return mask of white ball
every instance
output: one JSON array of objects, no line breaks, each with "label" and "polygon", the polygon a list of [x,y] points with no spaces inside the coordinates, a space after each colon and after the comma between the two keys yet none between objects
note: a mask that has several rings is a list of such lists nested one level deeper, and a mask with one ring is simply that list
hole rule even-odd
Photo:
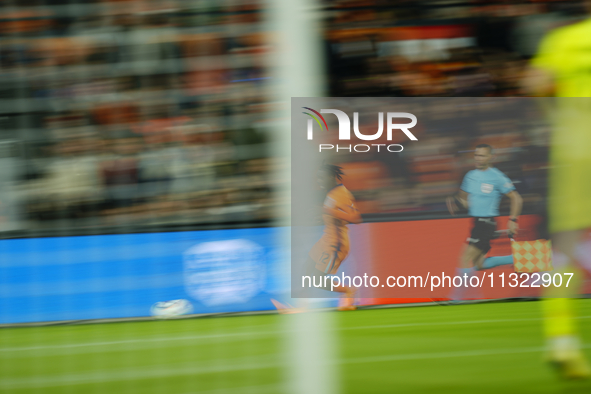
[{"label": "white ball", "polygon": [[151,308],[151,315],[155,317],[164,319],[187,314],[191,313],[193,310],[193,306],[188,300],[184,299],[175,300],[155,303]]}]

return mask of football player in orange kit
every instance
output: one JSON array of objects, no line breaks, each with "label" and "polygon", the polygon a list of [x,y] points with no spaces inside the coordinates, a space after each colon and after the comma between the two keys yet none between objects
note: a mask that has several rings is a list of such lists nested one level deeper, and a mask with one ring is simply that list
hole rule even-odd
[{"label": "football player in orange kit", "polygon": [[[361,216],[355,205],[354,197],[341,182],[343,174],[342,168],[336,165],[324,164],[318,172],[318,182],[321,188],[328,190],[323,206],[323,219],[325,226],[323,236],[312,248],[305,264],[305,275],[315,278],[317,282],[326,283],[323,277],[336,274],[341,264],[348,254],[350,246],[347,225],[361,223]],[[328,280],[328,286],[318,287],[326,290],[344,293],[339,304],[338,310],[355,310],[354,299],[355,289],[344,286],[336,286],[332,289]],[[280,312],[289,313],[290,308],[272,299],[274,304]]]},{"label": "football player in orange kit", "polygon": [[[318,182],[321,188],[328,190],[323,206],[323,219],[325,226],[323,237],[314,245],[309,255],[308,265],[312,267],[307,271],[314,274],[329,275],[336,274],[341,263],[347,256],[350,248],[347,225],[351,223],[355,224],[361,222],[361,217],[354,203],[354,197],[341,182],[343,173],[341,167],[334,165],[324,165],[318,173]],[[343,289],[339,289],[340,292],[347,292]]]}]

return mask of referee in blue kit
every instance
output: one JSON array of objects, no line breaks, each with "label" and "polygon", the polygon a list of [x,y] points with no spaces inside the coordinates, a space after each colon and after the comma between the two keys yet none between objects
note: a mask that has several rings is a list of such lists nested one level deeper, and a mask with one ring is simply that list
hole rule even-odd
[{"label": "referee in blue kit", "polygon": [[[495,238],[495,233],[497,226],[496,218],[499,214],[499,206],[503,194],[510,198],[510,215],[508,223],[508,229],[511,234],[517,234],[518,230],[517,221],[522,209],[522,199],[509,178],[491,164],[493,157],[492,146],[485,144],[476,145],[474,156],[476,169],[470,171],[465,175],[459,191],[456,195],[447,198],[448,211],[453,215],[458,211],[458,204],[469,210],[469,214],[473,219],[473,226],[465,248],[460,258],[458,274],[463,277],[466,273],[469,279],[476,269],[486,269],[505,264],[513,264],[512,256],[499,256],[486,258],[486,255],[491,248],[490,241]],[[461,287],[459,292],[452,298],[461,299]]]}]

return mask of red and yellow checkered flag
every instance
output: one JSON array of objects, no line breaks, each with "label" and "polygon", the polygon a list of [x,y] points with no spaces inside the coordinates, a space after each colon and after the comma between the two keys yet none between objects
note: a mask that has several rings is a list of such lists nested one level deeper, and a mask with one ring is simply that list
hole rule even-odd
[{"label": "red and yellow checkered flag", "polygon": [[515,272],[533,272],[552,271],[552,249],[550,240],[537,240],[533,241],[511,241],[514,266]]}]

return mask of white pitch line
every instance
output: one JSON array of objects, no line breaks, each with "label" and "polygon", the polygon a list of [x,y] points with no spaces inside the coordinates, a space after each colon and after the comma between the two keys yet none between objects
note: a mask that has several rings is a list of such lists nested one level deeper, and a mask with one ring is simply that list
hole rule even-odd
[{"label": "white pitch line", "polygon": [[[149,379],[161,379],[175,376],[198,375],[239,371],[283,368],[285,363],[273,356],[242,358],[238,363],[236,359],[230,360],[216,360],[217,366],[205,366],[198,364],[186,364],[178,366],[162,365],[139,369],[117,370],[102,370],[83,373],[59,375],[31,376],[15,378],[5,378],[0,381],[0,389],[5,390],[9,389],[42,388],[61,386],[67,386],[83,384],[98,384],[107,382]],[[543,351],[544,347],[526,347],[522,348],[487,349],[447,352],[396,354],[380,356],[353,358],[338,360],[336,364],[363,364],[368,363],[439,359],[486,356],[510,354],[538,353]],[[585,344],[583,348],[590,348],[591,344]]]},{"label": "white pitch line", "polygon": [[92,342],[57,345],[50,345],[21,347],[17,346],[0,348],[0,352],[14,352],[59,349],[67,349],[89,347],[101,347],[113,345],[140,344],[158,342],[181,341],[204,340],[233,337],[254,336],[265,336],[277,334],[277,331],[271,331],[263,332],[259,331],[257,332],[242,332],[204,335],[173,336],[163,337],[148,337],[140,339],[133,339],[113,341]]},{"label": "white pitch line", "polygon": [[378,356],[346,359],[341,362],[344,364],[373,363],[391,361],[406,361],[415,360],[438,359],[449,358],[466,357],[483,356],[505,354],[532,353],[541,352],[545,349],[542,347],[528,347],[526,348],[500,349],[474,350],[468,351],[443,352],[437,353],[420,353],[414,354],[392,355]]},{"label": "white pitch line", "polygon": [[[487,356],[492,355],[512,354],[533,353],[542,352],[546,350],[546,347],[526,347],[522,348],[487,349],[463,351],[444,352],[434,353],[414,353],[399,355],[390,355],[367,357],[345,359],[340,362],[342,364],[349,364],[370,363],[390,361],[404,361],[417,360],[438,359],[464,357]],[[582,344],[583,349],[591,348],[591,344]]]},{"label": "white pitch line", "polygon": [[274,394],[283,391],[284,387],[278,384],[271,384],[269,385],[264,385],[248,386],[225,388],[221,388],[212,390],[202,391],[194,391],[186,394],[267,394],[265,393]]},{"label": "white pitch line", "polygon": [[84,384],[97,384],[116,381],[129,381],[147,379],[162,379],[177,376],[196,375],[266,369],[279,368],[281,364],[276,356],[266,356],[262,357],[249,357],[240,359],[224,360],[217,360],[208,364],[218,364],[205,366],[196,363],[173,366],[169,364],[163,365],[154,365],[142,368],[110,370],[98,370],[80,373],[57,375],[58,374],[35,376],[36,375],[14,378],[3,378],[0,382],[0,390],[11,390],[25,388],[43,388],[59,386],[66,386]]},{"label": "white pitch line", "polygon": [[[475,320],[469,321],[441,322],[408,323],[398,324],[377,325],[367,326],[343,327],[338,330],[348,330],[369,329],[392,328],[418,327],[425,326],[435,326],[456,325],[479,324],[518,322],[539,321],[545,319],[542,317],[537,317],[535,318],[504,319]],[[575,319],[586,319],[591,318],[591,315],[587,316],[576,316]]]},{"label": "white pitch line", "polygon": [[435,322],[413,323],[399,324],[379,325],[367,326],[345,327],[341,328],[341,330],[375,329],[384,328],[397,328],[414,327],[429,326],[438,325],[442,326],[447,325],[455,325],[478,324],[501,323],[511,322],[530,321],[538,321],[544,319],[540,317],[538,318],[512,319],[499,319],[481,320],[467,321],[445,322]]},{"label": "white pitch line", "polygon": [[[200,335],[191,335],[176,337],[172,336],[158,337],[149,337],[138,339],[130,339],[115,341],[89,342],[83,343],[46,345],[38,346],[17,346],[0,348],[0,353],[61,349],[70,349],[90,347],[97,347],[102,348],[108,346],[116,346],[130,344],[143,344],[149,347],[156,342],[190,341],[228,338],[239,337],[261,337],[289,333],[286,331],[277,331],[254,331],[214,334]],[[460,325],[483,324],[518,322],[539,321],[544,319],[540,317],[538,318],[512,319],[499,319],[445,322],[404,323],[398,324],[346,327],[337,328],[337,330],[350,330],[415,327],[432,326]],[[577,319],[584,319],[591,318],[591,316],[578,316]],[[100,349],[100,351],[109,351],[104,349]],[[134,350],[132,349],[120,349],[123,350]],[[145,348],[145,346],[141,346],[138,348]]]}]

